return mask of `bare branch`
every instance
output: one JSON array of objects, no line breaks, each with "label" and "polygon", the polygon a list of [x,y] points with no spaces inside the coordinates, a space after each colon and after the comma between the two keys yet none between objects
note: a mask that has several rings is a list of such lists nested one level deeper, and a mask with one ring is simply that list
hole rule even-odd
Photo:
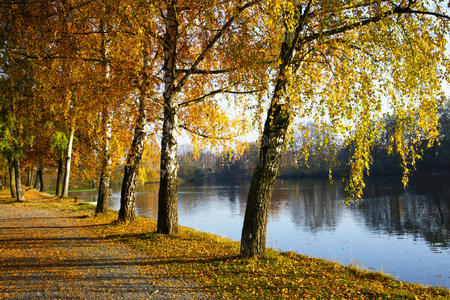
[{"label": "bare branch", "polygon": [[199,136],[203,138],[209,139],[220,140],[229,140],[238,136],[237,134],[235,135],[226,136],[222,137],[217,137],[203,133],[198,130],[196,130],[189,128],[184,124],[180,124],[182,125],[177,126],[191,133]]},{"label": "bare branch", "polygon": [[264,89],[257,89],[257,90],[241,91],[224,91],[224,93],[235,94],[250,94],[258,92]]},{"label": "bare branch", "polygon": [[215,90],[212,91],[202,96],[195,99],[183,102],[179,105],[179,107],[188,106],[192,104],[201,102],[207,98],[213,96],[217,94],[224,93],[241,95],[244,94],[251,94],[263,90],[261,89],[245,91],[235,91],[229,90],[231,87],[236,85],[237,83],[230,86]]},{"label": "bare branch", "polygon": [[209,97],[213,96],[217,94],[222,93],[227,89],[230,87],[226,87],[220,89],[214,90],[198,98],[192,100],[186,101],[180,104],[179,103],[179,107],[187,106],[192,104],[200,102]]},{"label": "bare branch", "polygon": [[178,69],[177,72],[184,73],[191,72],[191,74],[221,74],[230,72],[234,71],[238,69],[237,67],[233,67],[235,68],[230,68],[214,70],[210,70],[194,69],[193,70],[189,69]]}]

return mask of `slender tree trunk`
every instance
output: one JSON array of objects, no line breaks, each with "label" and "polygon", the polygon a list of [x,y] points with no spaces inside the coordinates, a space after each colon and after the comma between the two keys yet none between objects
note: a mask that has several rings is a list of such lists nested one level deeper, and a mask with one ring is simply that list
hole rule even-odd
[{"label": "slender tree trunk", "polygon": [[[96,214],[105,213],[107,210],[109,202],[110,190],[110,182],[112,167],[111,142],[112,134],[112,122],[113,114],[111,109],[109,109],[109,102],[105,94],[105,100],[102,118],[104,133],[103,156],[103,161],[99,184],[98,197],[96,209]],[[102,54],[104,62],[105,82],[109,85],[110,73],[110,67],[108,63],[106,63],[108,54],[108,47],[106,34],[102,34]],[[101,24],[101,31],[104,31],[104,26],[102,21]]]},{"label": "slender tree trunk", "polygon": [[34,178],[34,181],[33,188],[36,189],[39,187],[39,178],[38,174],[39,170],[38,171],[37,169],[36,174]]},{"label": "slender tree trunk", "polygon": [[27,167],[27,177],[26,186],[31,186],[32,182],[32,167]]},{"label": "slender tree trunk", "polygon": [[302,24],[301,18],[296,27],[290,30],[286,29],[285,36],[285,40],[281,47],[280,58],[281,62],[280,69],[274,92],[268,112],[265,124],[259,152],[259,158],[253,174],[248,196],[241,239],[240,255],[246,257],[255,257],[264,256],[266,245],[266,234],[269,208],[278,169],[280,157],[285,143],[286,134],[289,126],[290,118],[290,100],[287,91],[289,84],[287,80],[287,71],[291,68],[293,58],[297,47]]},{"label": "slender tree trunk", "polygon": [[177,156],[177,138],[178,116],[178,109],[176,79],[176,58],[177,54],[176,50],[178,35],[178,25],[174,0],[168,6],[166,29],[164,47],[164,79],[165,83],[164,90],[164,119],[161,146],[160,179],[160,183],[158,197],[158,211],[157,232],[165,234],[173,234],[178,232],[177,195],[177,173],[178,169]]},{"label": "slender tree trunk", "polygon": [[15,198],[16,198],[16,183],[15,172],[14,167],[13,160],[12,160],[8,158],[8,164],[9,178],[10,192],[12,197]]},{"label": "slender tree trunk", "polygon": [[30,185],[31,188],[33,186],[33,182],[35,178],[34,177],[34,168],[32,165],[31,170]]},{"label": "slender tree trunk", "polygon": [[104,121],[105,133],[105,137],[103,153],[103,161],[98,193],[98,197],[96,209],[96,214],[103,213],[107,211],[109,200],[110,180],[111,176],[112,162],[111,150],[110,146],[112,134],[111,129],[111,125],[112,113],[107,111],[105,108]]},{"label": "slender tree trunk", "polygon": [[43,169],[41,168],[40,167],[37,171],[37,178],[39,181],[39,190],[40,192],[44,192],[45,186],[44,188],[43,173]]},{"label": "slender tree trunk", "polygon": [[22,186],[21,179],[20,166],[20,162],[19,157],[15,157],[13,161],[15,174],[16,192],[16,197],[17,201],[21,202],[24,200],[24,196]]},{"label": "slender tree trunk", "polygon": [[75,128],[74,125],[72,125],[68,144],[67,148],[66,163],[64,177],[62,193],[62,197],[68,197],[69,185],[70,174],[71,160],[73,141]]},{"label": "slender tree trunk", "polygon": [[62,195],[62,183],[64,172],[63,165],[64,165],[62,156],[58,160],[57,181],[56,179],[56,182],[55,195],[59,197],[63,196]]},{"label": "slender tree trunk", "polygon": [[41,187],[40,182],[41,184],[40,180],[41,174],[41,170],[39,167],[36,172],[36,175],[34,188],[39,190],[40,192]]},{"label": "slender tree trunk", "polygon": [[124,169],[124,175],[122,183],[120,207],[118,218],[118,222],[130,222],[135,220],[136,216],[135,208],[136,210],[136,181],[138,174],[139,164],[143,153],[146,134],[145,128],[147,121],[147,114],[145,108],[145,94],[141,91],[139,109],[139,115],[136,127],[135,128],[132,145],[127,158]]}]

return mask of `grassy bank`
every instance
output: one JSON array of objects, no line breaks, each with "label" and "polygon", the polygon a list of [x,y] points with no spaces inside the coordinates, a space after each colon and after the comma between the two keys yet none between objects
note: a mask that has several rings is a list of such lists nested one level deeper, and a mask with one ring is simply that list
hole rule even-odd
[{"label": "grassy bank", "polygon": [[[74,192],[92,192],[97,190],[95,189],[92,188],[88,189],[72,189],[68,191],[69,193]],[[48,194],[55,194],[55,190],[49,190],[45,192]]]},{"label": "grassy bank", "polygon": [[101,217],[93,217],[94,206],[69,199],[57,199],[52,196],[31,191],[26,192],[26,200],[21,203],[13,202],[6,191],[1,191],[0,196],[0,203],[24,207],[55,209],[71,212],[79,216],[80,225],[86,225],[89,230],[93,230],[103,237],[118,243],[125,243],[149,254],[152,258],[152,264],[143,266],[143,268],[157,268],[160,275],[166,277],[179,277],[192,280],[200,284],[207,291],[224,298],[270,298],[274,299],[287,298],[291,299],[308,298],[371,298],[394,298],[425,299],[450,298],[449,289],[426,287],[416,284],[404,283],[384,274],[360,270],[354,267],[347,267],[321,259],[312,258],[290,252],[286,253],[269,250],[266,259],[239,259],[239,244],[228,239],[187,228],[180,228],[180,233],[173,236],[156,234],[156,222],[150,219],[138,217],[136,222],[131,224],[119,224],[115,222],[117,212],[111,212]]}]

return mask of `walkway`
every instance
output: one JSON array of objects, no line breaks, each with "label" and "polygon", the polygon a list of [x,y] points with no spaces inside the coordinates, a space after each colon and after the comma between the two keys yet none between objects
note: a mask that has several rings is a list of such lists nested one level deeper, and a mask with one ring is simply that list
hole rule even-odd
[{"label": "walkway", "polygon": [[11,205],[0,205],[0,298],[77,298],[100,299],[139,299],[196,298],[199,294],[190,294],[188,290],[192,291],[193,285],[178,279],[162,278],[156,273],[149,274],[148,268],[140,268],[152,264],[151,259],[137,251],[98,236],[85,225],[80,224],[80,219],[68,213],[58,211],[24,208]]}]

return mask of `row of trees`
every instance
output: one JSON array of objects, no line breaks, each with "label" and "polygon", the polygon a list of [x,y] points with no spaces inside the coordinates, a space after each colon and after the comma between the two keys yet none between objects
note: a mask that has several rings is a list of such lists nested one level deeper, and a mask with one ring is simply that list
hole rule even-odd
[{"label": "row of trees", "polygon": [[[152,1],[64,0],[8,2],[2,5],[0,18],[1,54],[1,151],[14,167],[17,190],[21,194],[20,161],[42,168],[58,160],[58,194],[67,196],[72,160],[81,165],[86,176],[100,175],[97,213],[103,213],[107,206],[111,170],[114,165],[123,165],[124,170],[118,221],[126,222],[135,220],[135,189],[141,159],[147,144],[151,145],[147,155],[160,156],[157,232],[170,235],[178,231],[177,202],[177,135],[184,129],[198,150],[202,146],[235,148],[235,136],[245,133],[252,125],[259,126],[262,134],[257,161],[249,192],[241,243],[241,255],[246,256],[264,255],[268,209],[281,154],[291,139],[295,122],[311,119],[320,130],[331,133],[322,143],[333,145],[339,138],[352,147],[348,191],[351,197],[361,198],[364,185],[364,176],[369,167],[371,149],[384,127],[382,115],[389,110],[398,117],[391,144],[402,159],[406,177],[419,155],[415,149],[426,137],[431,145],[437,137],[439,99],[443,97],[442,84],[448,77],[448,61],[445,54],[448,15],[442,1],[408,0],[343,1],[337,0],[218,1],[162,0]],[[266,121],[261,121],[261,113],[268,107]],[[307,142],[303,148],[307,154],[309,147]],[[305,130],[305,140],[312,140]],[[156,147],[157,139],[161,139],[160,148]],[[78,146],[73,152],[74,140]]]}]

